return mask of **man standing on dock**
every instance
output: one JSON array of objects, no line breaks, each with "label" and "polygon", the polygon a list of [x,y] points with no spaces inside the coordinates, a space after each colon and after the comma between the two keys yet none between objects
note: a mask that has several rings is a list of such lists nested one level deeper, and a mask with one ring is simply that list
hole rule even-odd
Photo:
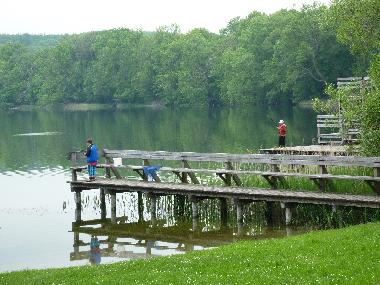
[{"label": "man standing on dock", "polygon": [[279,147],[285,147],[285,140],[287,128],[286,123],[285,125],[284,120],[281,119],[279,122],[277,129],[278,129],[279,135]]},{"label": "man standing on dock", "polygon": [[98,155],[96,145],[94,145],[92,139],[90,138],[86,140],[87,144],[87,149],[85,153],[85,155],[87,158],[87,166],[89,178],[89,181],[94,181],[96,176],[96,167],[98,159]]}]

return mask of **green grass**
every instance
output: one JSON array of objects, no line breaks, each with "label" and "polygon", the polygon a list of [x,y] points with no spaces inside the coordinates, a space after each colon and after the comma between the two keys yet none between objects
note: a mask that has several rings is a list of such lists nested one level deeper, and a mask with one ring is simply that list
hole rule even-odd
[{"label": "green grass", "polygon": [[0,284],[380,284],[380,222],[335,230],[316,232],[294,237],[254,241],[245,241],[214,249],[174,256],[153,258],[148,260],[140,260],[93,267],[88,266],[60,269],[38,270],[24,271],[0,274]]}]

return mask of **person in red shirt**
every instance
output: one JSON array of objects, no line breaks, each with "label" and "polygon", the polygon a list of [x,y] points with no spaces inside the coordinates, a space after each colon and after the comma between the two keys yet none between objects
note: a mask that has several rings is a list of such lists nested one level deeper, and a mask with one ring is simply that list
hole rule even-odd
[{"label": "person in red shirt", "polygon": [[283,120],[280,120],[277,129],[278,129],[279,137],[279,147],[285,147],[285,140],[287,129],[286,129],[287,127]]}]

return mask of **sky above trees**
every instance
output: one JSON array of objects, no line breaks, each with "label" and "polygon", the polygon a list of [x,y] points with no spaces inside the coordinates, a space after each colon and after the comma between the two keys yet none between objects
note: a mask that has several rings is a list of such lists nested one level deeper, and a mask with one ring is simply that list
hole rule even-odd
[{"label": "sky above trees", "polygon": [[[254,10],[266,13],[272,13],[284,8],[299,8],[304,4],[312,4],[315,0],[269,0],[265,1],[253,0],[224,0],[220,1],[214,0],[109,0],[58,0],[54,1],[48,0],[1,0],[0,34],[19,34],[23,33],[38,34],[68,34],[102,30],[122,27],[133,29],[141,29],[145,31],[153,31],[162,26],[175,23],[179,25],[183,33],[192,29],[201,27],[216,33],[227,25],[228,21],[236,17],[245,17]],[[328,4],[330,0],[319,0],[318,2]]]}]

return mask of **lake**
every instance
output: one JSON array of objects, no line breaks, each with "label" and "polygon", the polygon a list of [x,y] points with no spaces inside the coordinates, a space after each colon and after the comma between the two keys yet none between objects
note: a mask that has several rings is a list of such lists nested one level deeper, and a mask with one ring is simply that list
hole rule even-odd
[{"label": "lake", "polygon": [[[207,209],[212,209],[205,201],[201,215],[203,228],[199,235],[194,235],[189,224],[184,221],[180,223],[173,215],[174,199],[168,198],[159,200],[159,226],[154,228],[149,225],[149,213],[144,212],[144,222],[138,223],[136,212],[136,197],[132,194],[124,194],[117,197],[119,225],[90,225],[81,232],[73,230],[75,208],[73,196],[66,181],[70,179],[70,162],[65,158],[68,152],[85,148],[85,138],[92,137],[99,148],[178,151],[244,153],[277,145],[277,122],[282,118],[288,126],[287,145],[310,145],[316,136],[316,115],[312,110],[293,107],[283,107],[268,109],[258,106],[246,108],[192,109],[148,108],[139,107],[119,110],[85,111],[70,112],[58,111],[38,111],[18,112],[0,111],[2,133],[0,137],[0,183],[1,187],[0,212],[0,272],[34,268],[45,268],[81,265],[100,262],[105,263],[161,255],[174,254],[214,247],[238,240],[232,221],[228,230],[222,231],[218,229],[217,215]],[[261,221],[247,217],[245,238],[261,238],[288,235],[291,230],[279,226],[268,228]],[[84,204],[82,216],[84,220],[100,219],[98,192],[89,191],[83,197]],[[90,249],[91,235],[96,235],[100,242],[100,253],[94,254]],[[251,208],[252,216],[258,209]]]}]

